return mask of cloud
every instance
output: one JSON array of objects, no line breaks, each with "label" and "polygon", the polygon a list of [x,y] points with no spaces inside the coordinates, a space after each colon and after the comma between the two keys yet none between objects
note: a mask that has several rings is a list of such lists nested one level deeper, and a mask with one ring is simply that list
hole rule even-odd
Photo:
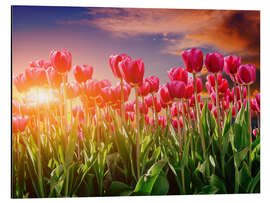
[{"label": "cloud", "polygon": [[133,37],[139,35],[160,35],[162,40],[166,42],[162,53],[178,54],[185,49],[193,47],[208,47],[219,50],[224,53],[229,54],[238,54],[243,56],[244,61],[253,62],[259,66],[260,46],[260,11],[254,11],[220,10],[192,10],[170,9],[152,9],[130,8],[89,8],[84,14],[85,18],[77,20],[70,20],[60,23],[71,24],[77,24],[91,26],[107,31],[118,37]]}]

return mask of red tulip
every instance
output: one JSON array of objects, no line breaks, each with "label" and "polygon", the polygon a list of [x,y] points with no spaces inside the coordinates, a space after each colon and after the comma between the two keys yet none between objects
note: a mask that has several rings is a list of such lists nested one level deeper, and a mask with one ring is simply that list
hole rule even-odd
[{"label": "red tulip", "polygon": [[165,128],[167,123],[166,117],[164,116],[159,116],[158,118],[158,122],[159,126],[162,126],[160,127]]},{"label": "red tulip", "polygon": [[205,62],[206,68],[207,68],[209,72],[214,73],[222,72],[224,64],[224,59],[223,55],[219,54],[221,53],[215,52],[213,53],[208,53],[206,56]]},{"label": "red tulip", "polygon": [[185,95],[185,83],[181,81],[172,81],[166,84],[166,85],[169,91],[171,98],[176,98],[180,99],[184,97]]},{"label": "red tulip", "polygon": [[156,76],[150,76],[146,78],[145,81],[149,83],[150,87],[150,93],[158,92],[159,88],[159,78]]},{"label": "red tulip", "polygon": [[101,97],[103,98],[104,102],[108,103],[109,104],[114,103],[113,99],[114,100],[113,92],[111,87],[103,87],[105,88],[101,88],[100,91]]},{"label": "red tulip", "polygon": [[224,69],[226,73],[226,74],[230,75],[234,75],[236,74],[238,69],[241,64],[241,57],[238,57],[234,55],[230,55],[232,56],[228,56],[224,58]]},{"label": "red tulip", "polygon": [[125,58],[124,60],[119,63],[121,74],[125,80],[129,85],[134,86],[136,85],[141,86],[143,81],[144,73],[144,64],[142,60],[140,59],[134,60],[129,58]]},{"label": "red tulip", "polygon": [[60,50],[62,51],[52,51],[50,54],[50,60],[52,65],[56,70],[58,72],[62,73],[69,72],[71,68],[72,62],[72,56],[71,54],[68,50],[64,49]]},{"label": "red tulip", "polygon": [[135,110],[134,106],[134,102],[126,102],[124,106],[125,106],[125,112],[134,112]]},{"label": "red tulip", "polygon": [[138,89],[138,94],[139,96],[143,96],[144,97],[148,95],[150,91],[150,86],[149,82],[145,81],[144,81],[140,87]]},{"label": "red tulip", "polygon": [[188,81],[188,74],[186,70],[182,67],[175,67],[171,68],[168,72],[168,75],[170,80],[173,81],[175,80],[184,82],[186,85]]},{"label": "red tulip", "polygon": [[74,65],[73,73],[77,82],[82,83],[80,82],[85,82],[89,79],[92,79],[93,69],[93,67],[89,65],[81,65],[83,66],[76,65],[75,67]]},{"label": "red tulip", "polygon": [[98,97],[101,93],[99,82],[100,81],[98,81],[94,79],[90,80],[87,80],[84,84],[84,91],[87,96],[94,99]]},{"label": "red tulip", "polygon": [[225,79],[223,79],[221,85],[219,85],[218,90],[219,93],[221,94],[225,94],[227,92],[228,86],[228,81]]},{"label": "red tulip", "polygon": [[125,116],[126,120],[130,119],[133,123],[134,120],[134,114],[136,113],[132,112],[125,112]]},{"label": "red tulip", "polygon": [[[197,93],[200,93],[202,91],[203,87],[202,79],[197,77],[196,78],[196,83],[197,89]],[[192,78],[189,82],[190,85],[192,85],[192,89],[194,89],[193,85],[194,87],[194,83]]]},{"label": "red tulip", "polygon": [[102,88],[107,87],[111,87],[112,85],[110,81],[106,79],[102,79],[104,80],[100,80],[99,83],[99,87]]},{"label": "red tulip", "polygon": [[182,58],[186,67],[188,72],[192,73],[196,73],[201,71],[203,66],[203,54],[201,50],[194,48],[193,49],[187,50],[182,53]]},{"label": "red tulip", "polygon": [[[213,74],[209,74],[207,77],[207,81],[214,89],[215,87],[215,75]],[[222,75],[220,72],[217,76],[218,84],[218,86],[222,84]]]},{"label": "red tulip", "polygon": [[253,134],[256,138],[259,131],[259,129],[257,128],[255,129],[253,129]]},{"label": "red tulip", "polygon": [[47,62],[42,59],[40,60],[38,60],[30,62],[30,67],[35,68],[42,68],[46,69],[50,67],[51,65],[51,63],[49,62]]},{"label": "red tulip", "polygon": [[[189,105],[192,107],[196,106],[195,105],[195,95],[192,95],[191,99],[190,97]],[[197,97],[198,101],[198,103],[200,103],[201,97],[199,94]]]},{"label": "red tulip", "polygon": [[26,77],[25,73],[20,73],[20,74],[14,77],[13,76],[13,81],[16,88],[19,92],[24,92],[28,91],[28,90],[30,87],[29,81],[26,78]]},{"label": "red tulip", "polygon": [[28,116],[14,115],[16,116],[12,116],[12,131],[13,133],[22,132],[25,130],[27,124],[29,119],[28,120]]},{"label": "red tulip", "polygon": [[[176,119],[172,119],[172,121],[171,121],[174,128],[176,131],[178,128],[178,120]],[[180,127],[183,128],[183,122],[182,118],[178,119],[180,120]]]},{"label": "red tulip", "polygon": [[120,67],[119,63],[125,59],[127,58],[131,58],[129,57],[128,56],[124,54],[119,54],[121,55],[112,55],[109,57],[109,61],[110,67],[115,77],[116,77],[120,79],[124,76],[121,75]]},{"label": "red tulip", "polygon": [[161,105],[160,101],[157,97],[157,96],[154,97],[155,103],[155,109],[156,113],[159,113],[161,110]]},{"label": "red tulip", "polygon": [[193,80],[191,83],[190,81],[186,87],[185,92],[185,99],[190,99],[192,96],[194,91],[193,82]]},{"label": "red tulip", "polygon": [[260,106],[260,93],[257,93],[255,96],[256,101],[259,106]]},{"label": "red tulip", "polygon": [[159,90],[159,96],[161,101],[166,104],[171,103],[173,99],[171,97],[168,89],[166,85],[162,85]]},{"label": "red tulip", "polygon": [[57,72],[53,67],[49,67],[46,71],[46,74],[48,82],[51,88],[59,88],[62,82],[63,82],[63,78],[60,73]]},{"label": "red tulip", "polygon": [[[73,82],[68,82],[70,83],[66,83],[66,95],[68,99],[72,99],[77,97],[78,95],[79,97],[80,87],[78,84],[79,83]],[[61,87],[63,90],[63,85],[64,85],[62,82]]]},{"label": "red tulip", "polygon": [[27,68],[25,71],[25,75],[27,82],[28,80],[30,85],[31,84],[33,86],[42,86],[48,84],[48,82],[45,69],[41,68]]},{"label": "red tulip", "polygon": [[171,107],[171,112],[172,116],[178,117],[178,109],[177,105],[179,105],[179,113],[181,116],[182,112],[182,107],[180,103],[173,103]]},{"label": "red tulip", "polygon": [[141,114],[147,114],[148,112],[148,108],[147,104],[144,103],[144,104],[141,102],[139,102],[139,109]]},{"label": "red tulip", "polygon": [[146,103],[148,107],[151,107],[153,104],[153,100],[151,95],[149,95],[149,96],[144,98],[144,103]]},{"label": "red tulip", "polygon": [[241,83],[246,84],[244,85],[249,85],[255,82],[256,80],[256,69],[255,65],[251,64],[247,64],[245,65],[241,65],[238,70],[239,80],[240,78]]},{"label": "red tulip", "polygon": [[208,103],[208,108],[211,112],[213,106],[212,103]]}]

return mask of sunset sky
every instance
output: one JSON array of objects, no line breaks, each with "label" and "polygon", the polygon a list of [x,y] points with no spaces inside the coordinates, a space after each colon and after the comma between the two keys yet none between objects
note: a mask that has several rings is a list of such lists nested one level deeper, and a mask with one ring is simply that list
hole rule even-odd
[{"label": "sunset sky", "polygon": [[109,55],[124,53],[134,58],[142,58],[145,64],[145,76],[158,75],[162,84],[168,81],[167,71],[174,66],[184,66],[180,55],[181,51],[195,47],[201,49],[204,55],[209,52],[218,51],[225,56],[235,54],[242,57],[242,63],[254,63],[258,69],[257,74],[256,88],[259,88],[260,50],[260,11],[200,10],[159,9],[113,8],[44,7],[17,6],[12,6],[12,61],[13,75],[17,74],[29,66],[30,61],[41,59],[47,60],[51,50],[66,48],[72,53],[73,64],[91,64],[94,68],[94,79],[111,79],[115,84],[116,80],[109,67]]}]

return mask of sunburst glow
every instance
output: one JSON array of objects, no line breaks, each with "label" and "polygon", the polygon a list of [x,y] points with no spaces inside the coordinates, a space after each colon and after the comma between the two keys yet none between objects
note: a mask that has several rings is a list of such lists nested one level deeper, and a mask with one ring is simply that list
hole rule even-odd
[{"label": "sunburst glow", "polygon": [[51,89],[45,88],[33,88],[29,91],[28,91],[25,97],[25,100],[28,102],[32,102],[37,103],[41,105],[48,104],[54,101],[58,98],[58,92]]}]

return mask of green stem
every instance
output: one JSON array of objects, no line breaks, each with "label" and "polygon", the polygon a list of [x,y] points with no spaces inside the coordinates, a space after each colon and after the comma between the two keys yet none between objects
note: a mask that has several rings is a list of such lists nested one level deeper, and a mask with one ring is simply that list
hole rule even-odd
[{"label": "green stem", "polygon": [[184,141],[184,145],[186,145],[186,141],[187,137],[186,132],[187,134],[187,129],[185,123],[186,120],[184,107],[184,103],[183,99],[181,99],[182,111],[183,125],[183,129]]},{"label": "green stem", "polygon": [[181,160],[182,152],[182,138],[181,133],[182,135],[181,131],[180,116],[180,111],[179,104],[177,101],[176,106],[177,104],[177,110],[178,124],[178,132],[179,146],[179,161]]},{"label": "green stem", "polygon": [[[249,144],[249,163],[250,175],[253,175],[251,174],[252,170],[252,160],[251,156],[252,150],[252,133],[251,118],[251,111],[249,110],[248,118],[249,126],[249,139],[250,137]],[[247,108],[250,108],[250,98],[251,100],[250,91],[250,85],[247,85],[248,91],[248,104]]]},{"label": "green stem", "polygon": [[123,78],[121,78],[121,83],[120,81],[121,87],[121,115],[122,119],[121,119],[123,124],[125,125],[126,124],[125,119],[125,115],[124,100],[124,87]]},{"label": "green stem", "polygon": [[200,134],[201,141],[203,154],[205,160],[207,160],[207,165],[206,167],[207,175],[208,177],[210,173],[209,169],[208,158],[206,154],[206,150],[204,136],[202,127],[200,119],[200,112],[197,95],[197,90],[196,77],[196,73],[193,73],[194,92],[195,96],[195,101],[196,113],[197,123]]},{"label": "green stem", "polygon": [[225,177],[224,160],[222,147],[221,136],[220,118],[220,112],[219,99],[218,84],[217,73],[215,73],[215,86],[216,96],[216,100],[217,116],[217,122],[219,143],[220,150],[221,162],[222,171],[223,177]]},{"label": "green stem", "polygon": [[139,181],[140,175],[140,135],[139,118],[139,106],[138,89],[138,85],[135,86],[135,91],[136,107],[136,126],[137,130],[136,137],[136,155],[137,171],[138,179]]}]

